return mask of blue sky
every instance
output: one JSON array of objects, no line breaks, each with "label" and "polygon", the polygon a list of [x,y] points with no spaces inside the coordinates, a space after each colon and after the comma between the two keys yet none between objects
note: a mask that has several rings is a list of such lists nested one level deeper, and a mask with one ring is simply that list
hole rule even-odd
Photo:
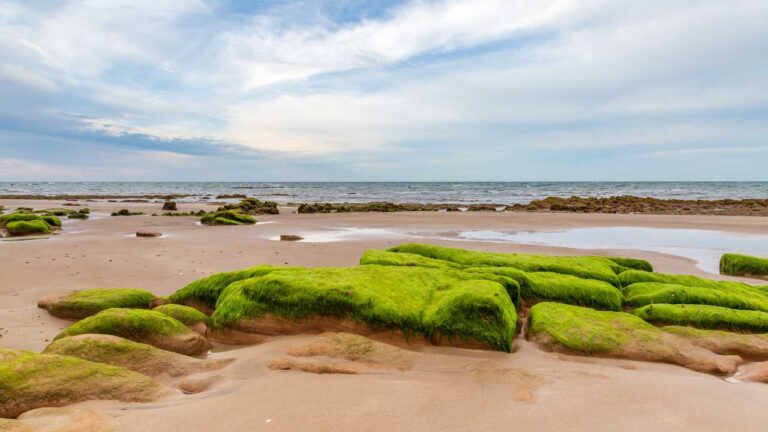
[{"label": "blue sky", "polygon": [[768,180],[768,2],[728,0],[536,0],[359,1],[113,0],[6,0],[0,3],[0,181],[22,180]]}]

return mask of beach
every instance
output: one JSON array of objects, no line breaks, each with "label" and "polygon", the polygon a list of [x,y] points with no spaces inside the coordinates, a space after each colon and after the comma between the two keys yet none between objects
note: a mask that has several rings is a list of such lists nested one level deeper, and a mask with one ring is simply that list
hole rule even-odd
[{"label": "beach", "polygon": [[[508,430],[511,426],[545,431],[662,430],[763,430],[768,422],[762,403],[768,396],[766,384],[738,383],[671,365],[566,355],[542,351],[518,337],[514,354],[389,341],[413,359],[410,370],[366,369],[356,374],[318,374],[268,369],[269,362],[284,357],[285,350],[323,339],[322,335],[273,336],[261,344],[250,346],[214,345],[212,358],[235,358],[233,365],[218,372],[212,388],[194,395],[175,394],[147,405],[96,400],[73,405],[94,410],[116,420],[122,431],[380,430]],[[165,296],[192,281],[211,274],[262,264],[316,266],[354,266],[367,249],[383,249],[407,242],[423,242],[487,251],[579,255],[627,256],[648,259],[659,272],[694,274],[718,279],[727,277],[706,273],[690,258],[644,250],[585,249],[463,240],[453,237],[466,230],[515,231],[547,231],[603,227],[641,227],[659,229],[693,229],[743,235],[768,235],[768,220],[752,217],[482,212],[423,212],[296,215],[295,208],[281,207],[281,214],[259,216],[256,226],[204,227],[193,217],[149,216],[160,211],[160,203],[79,202],[92,210],[90,220],[66,220],[61,234],[45,239],[3,241],[0,245],[0,274],[0,344],[6,348],[40,351],[70,322],[56,318],[35,306],[45,294],[69,289],[138,287]],[[7,209],[19,207],[60,208],[61,201],[29,200],[3,200]],[[215,210],[214,204],[180,203],[178,211]],[[134,232],[143,228],[160,231],[163,237],[138,239]],[[124,208],[147,215],[110,218],[109,213]],[[282,233],[306,237],[300,242],[276,241]]]}]

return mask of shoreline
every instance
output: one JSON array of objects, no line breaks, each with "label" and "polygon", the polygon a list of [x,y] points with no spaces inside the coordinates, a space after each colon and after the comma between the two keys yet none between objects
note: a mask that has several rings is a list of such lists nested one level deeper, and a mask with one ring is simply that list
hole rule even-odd
[{"label": "shoreline", "polygon": [[[447,203],[418,203],[408,202],[398,203],[387,201],[353,202],[282,202],[256,199],[277,206],[295,209],[299,213],[313,214],[318,213],[385,213],[408,212],[461,212],[566,213],[609,214],[702,215],[745,216],[768,217],[768,199],[748,199],[691,200],[628,196],[598,197],[573,197],[568,198],[550,197],[539,200],[533,200],[526,204],[482,203],[469,204]],[[113,203],[160,203],[167,201],[197,197],[197,201],[184,200],[179,203],[192,204],[223,205],[233,203],[247,197],[243,195],[227,195],[205,196],[189,194],[159,195],[155,194],[119,195],[34,195],[20,194],[16,195],[0,195],[0,201],[66,201],[59,205],[70,206],[77,202],[94,203],[106,202]]]}]

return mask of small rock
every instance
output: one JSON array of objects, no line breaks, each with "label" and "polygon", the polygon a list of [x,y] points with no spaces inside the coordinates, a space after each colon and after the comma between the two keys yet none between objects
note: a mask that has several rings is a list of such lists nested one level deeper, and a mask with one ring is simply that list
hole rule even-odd
[{"label": "small rock", "polygon": [[177,210],[177,206],[176,202],[172,201],[166,201],[163,205],[162,210],[165,211],[175,211]]},{"label": "small rock", "polygon": [[141,230],[137,230],[136,235],[138,237],[158,237],[162,236],[162,233],[155,231],[140,229]]},{"label": "small rock", "polygon": [[300,236],[296,235],[284,234],[280,236],[280,240],[283,241],[296,241],[303,240],[304,238]]}]

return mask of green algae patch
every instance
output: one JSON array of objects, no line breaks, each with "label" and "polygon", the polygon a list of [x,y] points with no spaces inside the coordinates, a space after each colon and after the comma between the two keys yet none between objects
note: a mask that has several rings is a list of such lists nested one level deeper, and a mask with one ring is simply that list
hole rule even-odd
[{"label": "green algae patch", "polygon": [[191,307],[177,304],[165,304],[154,308],[153,311],[162,313],[175,319],[188,326],[200,323],[208,323],[208,316],[196,309]]},{"label": "green algae patch", "polygon": [[6,229],[10,235],[15,236],[51,234],[51,226],[41,219],[25,221],[22,220],[10,222],[6,225]]},{"label": "green algae patch", "polygon": [[543,271],[570,275],[582,278],[599,280],[607,282],[615,286],[620,286],[617,273],[626,269],[613,261],[602,257],[568,257],[525,254],[514,254],[483,252],[423,244],[405,244],[389,249],[392,252],[416,254],[430,258],[452,262],[465,267],[480,267],[484,266],[511,267],[530,272],[538,272]]},{"label": "green algae patch", "polygon": [[410,266],[443,269],[460,269],[461,265],[452,262],[431,258],[416,254],[406,253],[398,253],[380,250],[368,250],[361,256],[359,264],[364,265],[371,265]]},{"label": "green algae patch", "polygon": [[67,337],[54,341],[45,349],[44,353],[71,356],[90,361],[124,368],[150,376],[156,376],[166,374],[175,377],[187,375],[191,373],[208,371],[218,369],[229,363],[232,360],[199,360],[173,352],[159,349],[153,346],[110,335],[90,334],[85,334],[76,336]]},{"label": "green algae patch", "polygon": [[11,222],[24,221],[30,221],[41,220],[41,217],[35,214],[27,213],[20,213],[12,213],[0,216],[0,226],[5,226]]},{"label": "green algae patch", "polygon": [[545,350],[552,351],[560,351],[575,354],[590,355],[646,361],[652,361],[676,364],[695,370],[711,373],[722,374],[732,373],[740,362],[740,358],[736,356],[721,356],[694,345],[683,339],[667,333],[635,316],[624,312],[597,311],[593,309],[576,306],[546,302],[534,305],[530,310],[529,338]]},{"label": "green algae patch", "polygon": [[464,270],[468,272],[482,273],[487,272],[509,277],[519,282],[521,289],[521,296],[527,304],[531,304],[543,301],[551,301],[591,307],[598,309],[618,311],[622,309],[622,294],[617,288],[606,282],[590,279],[584,279],[573,276],[549,272],[526,272],[509,267],[471,267]]},{"label": "green algae patch", "polygon": [[84,334],[101,334],[112,335],[147,344],[166,350],[188,355],[199,354],[206,351],[210,348],[210,344],[205,338],[191,330],[181,322],[162,313],[148,310],[114,308],[105,310],[76,323],[60,333],[54,340]]},{"label": "green algae patch", "polygon": [[651,263],[646,260],[633,258],[623,257],[596,257],[599,258],[604,258],[614,262],[619,265],[626,269],[646,271],[649,272],[653,272],[653,268]]},{"label": "green algae patch", "polygon": [[717,330],[705,330],[682,326],[667,326],[662,328],[665,332],[671,333],[684,338],[693,344],[719,354],[729,354],[738,355],[750,360],[759,361],[768,360],[768,334],[749,334],[729,332]]},{"label": "green algae patch", "polygon": [[144,215],[144,212],[133,212],[127,209],[122,209],[111,213],[111,216],[115,217],[116,216],[135,216]]},{"label": "green algae patch", "polygon": [[62,406],[82,401],[99,399],[106,400],[118,400],[128,402],[146,402],[153,401],[167,392],[166,388],[145,375],[117,367],[83,360],[75,357],[10,350],[0,348],[0,417],[14,418],[26,411],[36,408]]},{"label": "green algae patch", "polygon": [[683,304],[719,306],[734,309],[754,310],[768,312],[768,297],[751,289],[740,289],[735,287],[728,289],[720,287],[702,287],[660,283],[656,282],[641,282],[630,285],[624,289],[625,297],[625,304],[630,307],[637,307],[654,304]]},{"label": "green algae patch", "polygon": [[619,278],[623,287],[642,282],[654,282],[680,285],[696,287],[702,287],[718,289],[751,290],[760,290],[759,288],[742,282],[726,281],[719,281],[700,277],[692,275],[678,274],[669,274],[641,271],[633,270],[629,270],[619,274]]},{"label": "green algae patch", "polygon": [[[212,327],[219,329],[241,329],[250,327],[258,331],[260,326],[247,324],[276,317],[291,322],[326,319],[334,323],[348,320],[368,329],[383,330],[399,330],[408,335],[417,335],[451,344],[478,344],[504,351],[510,351],[517,321],[515,307],[503,285],[494,281],[480,275],[458,271],[416,267],[367,265],[353,268],[319,268],[270,273],[231,284],[222,292],[212,318]],[[321,326],[318,330],[332,330]]]},{"label": "green algae patch", "polygon": [[155,295],[147,291],[139,289],[117,288],[97,288],[84,290],[50,294],[41,299],[38,303],[38,307],[45,309],[54,316],[67,319],[81,319],[95,314],[103,310],[114,308],[127,308],[148,309],[151,301],[155,298]]},{"label": "green algae patch", "polygon": [[200,220],[202,224],[207,225],[251,225],[256,223],[257,221],[255,217],[233,210],[224,210],[203,215]]},{"label": "green algae patch", "polygon": [[246,279],[265,275],[274,271],[288,271],[302,268],[298,267],[264,265],[260,265],[246,269],[237,271],[217,273],[207,277],[194,281],[170,295],[167,299],[172,303],[186,305],[200,309],[207,313],[212,312],[215,307],[221,293],[226,287],[232,283]]},{"label": "green algae patch", "polygon": [[719,265],[721,274],[768,279],[768,258],[763,258],[739,254],[727,253],[722,256]]},{"label": "green algae patch", "polygon": [[768,313],[764,312],[747,310],[739,310],[716,306],[683,304],[656,304],[644,306],[633,310],[630,312],[648,322],[661,325],[667,325],[690,326],[703,329],[713,329],[738,331],[755,333],[768,332]]}]

